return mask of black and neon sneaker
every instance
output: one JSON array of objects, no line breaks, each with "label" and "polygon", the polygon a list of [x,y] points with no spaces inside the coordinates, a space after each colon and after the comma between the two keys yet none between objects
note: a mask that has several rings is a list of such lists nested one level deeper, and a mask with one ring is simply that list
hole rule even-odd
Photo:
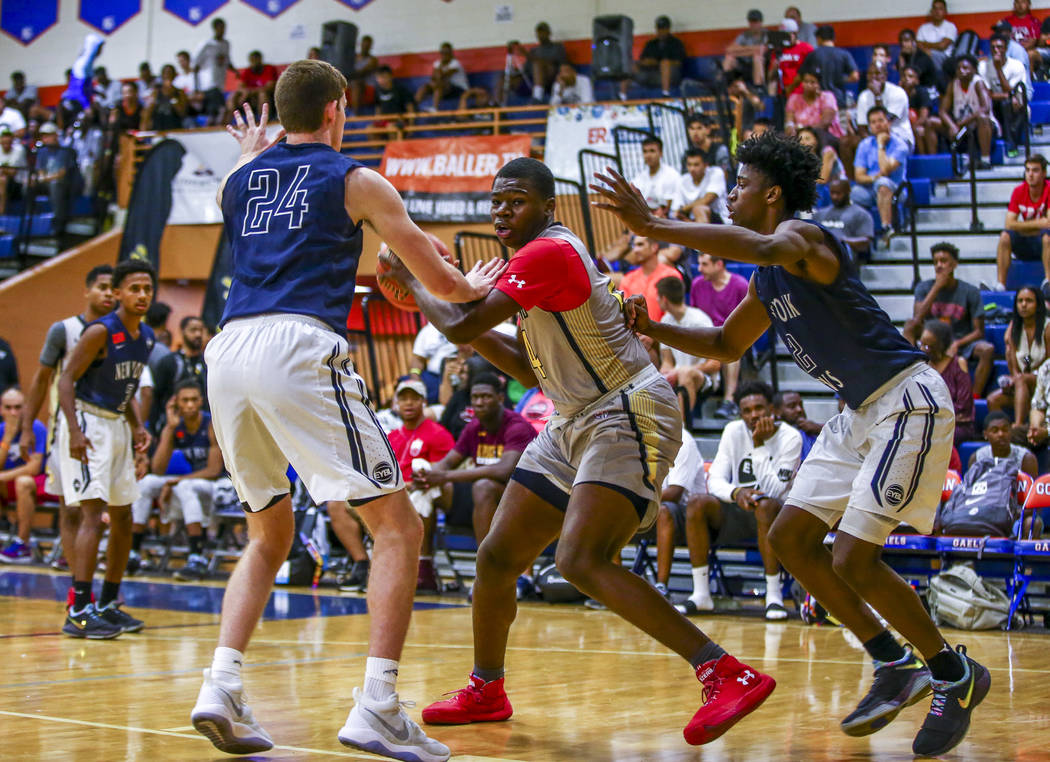
[{"label": "black and neon sneaker", "polygon": [[965,671],[963,678],[956,682],[931,680],[933,695],[930,711],[913,743],[913,753],[922,756],[939,756],[949,751],[962,741],[968,730],[972,712],[981,702],[989,691],[991,680],[987,669],[967,656],[965,646],[959,645],[956,649],[962,660]]},{"label": "black and neon sneaker", "polygon": [[97,611],[94,605],[89,603],[86,607],[78,612],[74,612],[71,607],[67,611],[67,619],[62,629],[63,633],[75,638],[94,639],[110,639],[118,637],[124,630],[119,626],[110,622]]},{"label": "black and neon sneaker", "polygon": [[108,604],[106,607],[99,609],[99,613],[104,620],[113,625],[121,628],[121,632],[137,633],[144,628],[144,622],[130,615],[119,607],[115,601]]},{"label": "black and neon sneaker", "polygon": [[854,711],[841,722],[842,731],[851,736],[864,736],[876,732],[891,722],[902,709],[917,702],[930,693],[931,675],[925,664],[913,654],[911,646],[907,646],[905,657],[897,661],[885,663],[874,660],[874,680],[873,685]]}]

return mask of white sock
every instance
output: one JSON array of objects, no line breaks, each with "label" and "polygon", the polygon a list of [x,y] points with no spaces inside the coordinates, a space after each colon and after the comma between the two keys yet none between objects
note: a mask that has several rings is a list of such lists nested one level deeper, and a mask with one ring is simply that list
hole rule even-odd
[{"label": "white sock", "polygon": [[395,693],[399,661],[376,657],[367,657],[366,662],[366,671],[364,687],[364,695],[372,700],[381,701],[386,699]]},{"label": "white sock", "polygon": [[535,85],[533,88],[533,99],[541,102],[544,98],[544,88],[540,85]]},{"label": "white sock", "polygon": [[236,690],[241,690],[243,686],[241,673],[244,657],[242,652],[236,649],[225,647],[217,647],[214,652],[213,660],[210,670],[211,678],[224,686]]},{"label": "white sock", "polygon": [[692,567],[693,587],[693,591],[690,597],[695,603],[702,600],[710,600],[709,567],[705,564],[704,566]]},{"label": "white sock", "polygon": [[783,599],[780,582],[780,576],[778,572],[775,574],[765,574],[766,586],[765,602],[767,606],[772,603],[777,603],[783,606]]}]

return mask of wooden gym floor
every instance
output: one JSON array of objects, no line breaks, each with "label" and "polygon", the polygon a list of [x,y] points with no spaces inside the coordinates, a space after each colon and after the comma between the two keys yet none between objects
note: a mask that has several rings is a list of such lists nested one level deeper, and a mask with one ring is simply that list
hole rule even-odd
[{"label": "wooden gym floor", "polygon": [[[863,652],[836,627],[804,627],[798,620],[772,624],[742,615],[715,615],[696,621],[730,652],[775,676],[779,686],[765,705],[716,742],[700,749],[686,745],[680,732],[700,702],[700,687],[685,664],[611,613],[571,606],[523,605],[511,636],[507,685],[517,713],[508,723],[430,729],[461,760],[891,760],[912,759],[911,744],[929,702],[909,708],[885,730],[862,740],[845,737],[837,726],[869,686],[871,669]],[[0,754],[4,760],[229,760],[189,727],[189,714],[216,638],[221,586],[131,580],[123,587],[129,610],[147,621],[146,631],[111,641],[74,641],[59,634],[68,576],[39,570],[0,571]],[[275,593],[250,650],[244,678],[253,710],[279,746],[256,759],[293,760],[337,758],[378,759],[340,746],[335,736],[350,706],[351,689],[362,682],[367,628],[363,599],[301,589]],[[1047,680],[1050,641],[1041,629],[1031,632],[949,633],[992,671],[992,691],[976,713],[968,739],[947,758],[961,760],[1050,760],[1050,691]],[[432,598],[418,601],[399,682],[401,698],[418,702],[409,712],[416,719],[422,705],[464,684],[471,665],[470,611],[458,598]]]}]

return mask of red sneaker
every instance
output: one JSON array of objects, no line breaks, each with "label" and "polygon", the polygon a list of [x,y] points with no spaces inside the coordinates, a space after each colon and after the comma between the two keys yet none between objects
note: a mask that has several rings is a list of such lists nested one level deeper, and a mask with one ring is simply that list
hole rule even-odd
[{"label": "red sneaker", "polygon": [[426,559],[420,558],[418,566],[417,584],[416,593],[436,593],[440,591],[440,583],[434,563],[432,559]]},{"label": "red sneaker", "polygon": [[716,661],[710,661],[697,668],[697,677],[704,684],[703,693],[704,705],[698,710],[683,732],[686,742],[692,745],[702,745],[718,738],[744,717],[755,709],[772,693],[776,684],[774,679],[740,662],[729,654],[725,654]]},{"label": "red sneaker", "polygon": [[428,724],[466,724],[476,722],[490,722],[506,720],[511,717],[513,710],[503,687],[504,683],[503,678],[486,683],[478,677],[472,674],[466,688],[452,692],[450,698],[436,702],[423,709],[422,714],[423,721]]}]

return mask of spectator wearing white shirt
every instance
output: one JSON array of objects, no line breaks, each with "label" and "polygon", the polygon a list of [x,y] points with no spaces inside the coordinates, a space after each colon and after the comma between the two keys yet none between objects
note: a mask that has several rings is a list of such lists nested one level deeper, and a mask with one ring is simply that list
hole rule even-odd
[{"label": "spectator wearing white shirt", "polygon": [[1020,94],[1014,93],[1014,88],[1026,81],[1026,72],[1024,66],[1018,61],[1007,56],[1008,39],[1005,35],[997,34],[990,39],[990,56],[982,59],[978,65],[978,75],[987,86],[992,103],[992,109],[1001,126],[1008,154],[1016,155],[1017,151],[1016,147],[1024,138],[1022,130],[1024,125],[1022,110],[1026,106]]},{"label": "spectator wearing white shirt", "polygon": [[[696,357],[678,349],[662,346],[660,371],[679,395],[684,391],[683,414],[687,424],[701,392],[713,392],[719,384],[721,363],[717,360]],[[681,277],[669,276],[657,280],[656,287],[658,305],[663,312],[660,322],[682,327],[713,327],[713,320],[699,308],[684,305],[685,287]]]},{"label": "spectator wearing white shirt", "polygon": [[593,103],[594,99],[592,84],[590,78],[577,72],[571,63],[565,63],[560,66],[552,88],[551,105],[563,105]]},{"label": "spectator wearing white shirt", "polygon": [[24,115],[16,108],[7,104],[6,100],[3,95],[0,95],[0,129],[6,128],[11,131],[16,138],[20,138],[24,135],[27,124]]},{"label": "spectator wearing white shirt", "polygon": [[676,607],[682,613],[693,614],[714,609],[709,586],[708,554],[712,540],[725,547],[756,541],[763,561],[766,583],[766,619],[778,620],[787,618],[780,587],[779,562],[768,540],[769,528],[779,512],[800,462],[802,439],[798,431],[787,424],[775,421],[772,390],[767,384],[755,381],[740,386],[735,397],[743,419],[729,422],[723,431],[716,456],[708,473],[709,495],[701,499],[696,510],[687,516],[687,536],[690,546],[690,556],[704,565],[693,565],[693,593]]},{"label": "spectator wearing white shirt", "polygon": [[870,109],[880,104],[890,116],[890,133],[907,144],[910,153],[915,148],[915,138],[911,126],[909,115],[909,95],[899,86],[887,81],[887,68],[874,62],[867,71],[868,87],[857,97],[855,122],[867,129],[867,116]]},{"label": "spectator wearing white shirt", "polygon": [[203,93],[202,111],[209,116],[209,123],[213,124],[220,120],[225,109],[226,100],[224,92],[227,70],[237,72],[232,65],[230,43],[225,38],[226,24],[222,18],[217,18],[212,21],[213,37],[202,42],[193,54],[193,67],[197,77],[197,89]]},{"label": "spectator wearing white shirt", "polygon": [[641,192],[651,210],[659,210],[664,216],[668,213],[677,194],[681,175],[671,167],[662,162],[663,152],[663,142],[654,135],[649,135],[642,142],[643,157],[646,167],[630,181]]},{"label": "spectator wearing white shirt", "polygon": [[677,217],[683,220],[693,220],[704,223],[723,223],[727,217],[727,185],[724,171],[720,167],[708,165],[703,151],[696,148],[688,148],[685,153],[686,173],[682,175],[671,207]]},{"label": "spectator wearing white shirt", "polygon": [[3,125],[0,129],[0,214],[6,214],[8,200],[20,197],[25,180],[24,172],[27,166],[25,149],[23,144],[14,140],[14,135],[9,128]]},{"label": "spectator wearing white shirt", "polygon": [[448,42],[443,42],[440,47],[440,57],[434,62],[431,79],[420,86],[415,95],[416,106],[420,106],[426,97],[433,96],[433,108],[435,111],[443,98],[458,98],[470,89],[468,79],[461,63],[455,58],[452,45]]},{"label": "spectator wearing white shirt", "polygon": [[944,65],[953,52],[954,44],[958,37],[958,31],[955,25],[946,19],[946,0],[932,0],[927,23],[923,23],[917,30],[916,37],[919,47],[931,57],[937,66],[943,69]]},{"label": "spectator wearing white shirt", "polygon": [[693,566],[707,565],[707,558],[694,558],[692,546],[688,540],[688,526],[687,517],[690,512],[696,512],[701,498],[707,494],[707,482],[703,459],[695,440],[690,432],[683,428],[682,435],[682,444],[673,464],[661,488],[661,500],[656,523],[657,545],[656,589],[669,598],[668,586],[675,545],[686,544],[690,550],[690,561]]}]

